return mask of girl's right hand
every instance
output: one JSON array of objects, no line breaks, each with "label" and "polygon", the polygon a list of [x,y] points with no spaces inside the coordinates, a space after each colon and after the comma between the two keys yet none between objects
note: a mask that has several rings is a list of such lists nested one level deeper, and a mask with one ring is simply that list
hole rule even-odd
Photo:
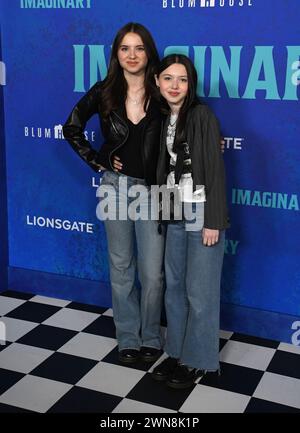
[{"label": "girl's right hand", "polygon": [[118,156],[114,156],[113,161],[114,172],[115,171],[121,171],[122,169],[122,164],[119,157]]}]

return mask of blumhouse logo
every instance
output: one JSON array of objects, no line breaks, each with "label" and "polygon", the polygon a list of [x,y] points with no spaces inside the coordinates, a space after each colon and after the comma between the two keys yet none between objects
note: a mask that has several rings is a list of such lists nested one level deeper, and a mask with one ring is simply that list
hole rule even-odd
[{"label": "blumhouse logo", "polygon": [[201,0],[200,7],[215,7],[215,0]]},{"label": "blumhouse logo", "polygon": [[[64,139],[63,130],[62,124],[58,124],[53,127],[24,126],[24,135],[25,137],[41,139],[39,138],[53,139],[51,138],[58,139]],[[95,142],[96,138],[96,131],[89,131],[85,130],[84,135],[86,139],[92,142]]]},{"label": "blumhouse logo", "polygon": [[205,8],[224,8],[231,7],[229,8],[236,7],[249,7],[253,6],[253,0],[162,0],[162,8],[178,8],[182,10],[188,8],[188,9]]},{"label": "blumhouse logo", "polygon": [[60,123],[59,125],[55,125],[54,130],[54,138],[57,139],[64,139],[63,130],[62,131],[62,126]]}]

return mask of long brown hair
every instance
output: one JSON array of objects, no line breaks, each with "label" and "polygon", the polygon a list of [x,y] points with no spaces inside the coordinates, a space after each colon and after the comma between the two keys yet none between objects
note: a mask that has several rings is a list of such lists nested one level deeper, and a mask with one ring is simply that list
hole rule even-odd
[{"label": "long brown hair", "polygon": [[151,96],[155,97],[157,94],[154,77],[156,67],[159,61],[159,56],[153,39],[149,31],[142,24],[130,22],[121,28],[118,32],[113,42],[110,61],[107,76],[102,84],[102,88],[100,106],[101,114],[104,120],[105,120],[111,111],[118,108],[124,104],[127,94],[128,85],[121,67],[118,60],[118,49],[125,35],[130,32],[135,33],[140,36],[143,42],[148,60],[145,72],[144,87],[145,85],[145,97],[144,108],[145,112],[148,103]]},{"label": "long brown hair", "polygon": [[[197,86],[197,72],[191,60],[187,56],[180,54],[170,54],[161,60],[161,61],[157,68],[157,77],[166,69],[174,63],[181,64],[186,67],[188,82],[188,89],[186,97],[181,107],[178,115],[175,138],[173,148],[175,152],[183,148],[184,144],[186,140],[185,130],[187,114],[190,108],[196,105],[201,103],[197,96],[196,92]],[[162,110],[165,114],[169,113],[170,109],[165,99],[161,97],[162,106]]]}]

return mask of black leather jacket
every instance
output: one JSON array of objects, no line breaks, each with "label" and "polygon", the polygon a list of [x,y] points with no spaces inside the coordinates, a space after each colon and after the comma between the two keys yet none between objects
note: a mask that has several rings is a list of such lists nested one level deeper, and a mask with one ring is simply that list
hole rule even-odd
[{"label": "black leather jacket", "polygon": [[[100,171],[100,165],[109,170],[113,170],[112,161],[113,156],[121,146],[123,146],[128,138],[129,130],[121,108],[110,113],[109,118],[105,121],[101,118],[99,105],[101,88],[101,82],[97,82],[79,101],[72,111],[63,127],[63,133],[65,138],[81,158],[96,172]],[[151,99],[149,106],[149,114],[147,117],[141,146],[141,150],[145,180],[148,185],[156,184],[156,170],[158,158],[161,126],[161,117],[158,103]],[[94,149],[84,135],[84,130],[87,122],[94,114],[98,114],[103,136],[105,140],[100,150],[98,151]]]}]

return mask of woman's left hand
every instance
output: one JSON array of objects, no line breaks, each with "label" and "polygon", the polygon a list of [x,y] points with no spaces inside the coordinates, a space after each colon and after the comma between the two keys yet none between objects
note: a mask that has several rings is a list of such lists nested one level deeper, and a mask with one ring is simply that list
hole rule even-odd
[{"label": "woman's left hand", "polygon": [[218,230],[203,228],[202,232],[203,244],[203,245],[208,246],[212,246],[216,244],[218,242],[219,238],[219,230]]},{"label": "woman's left hand", "polygon": [[117,171],[121,171],[123,166],[119,157],[115,155],[113,159],[113,163],[114,171],[119,172]]}]

